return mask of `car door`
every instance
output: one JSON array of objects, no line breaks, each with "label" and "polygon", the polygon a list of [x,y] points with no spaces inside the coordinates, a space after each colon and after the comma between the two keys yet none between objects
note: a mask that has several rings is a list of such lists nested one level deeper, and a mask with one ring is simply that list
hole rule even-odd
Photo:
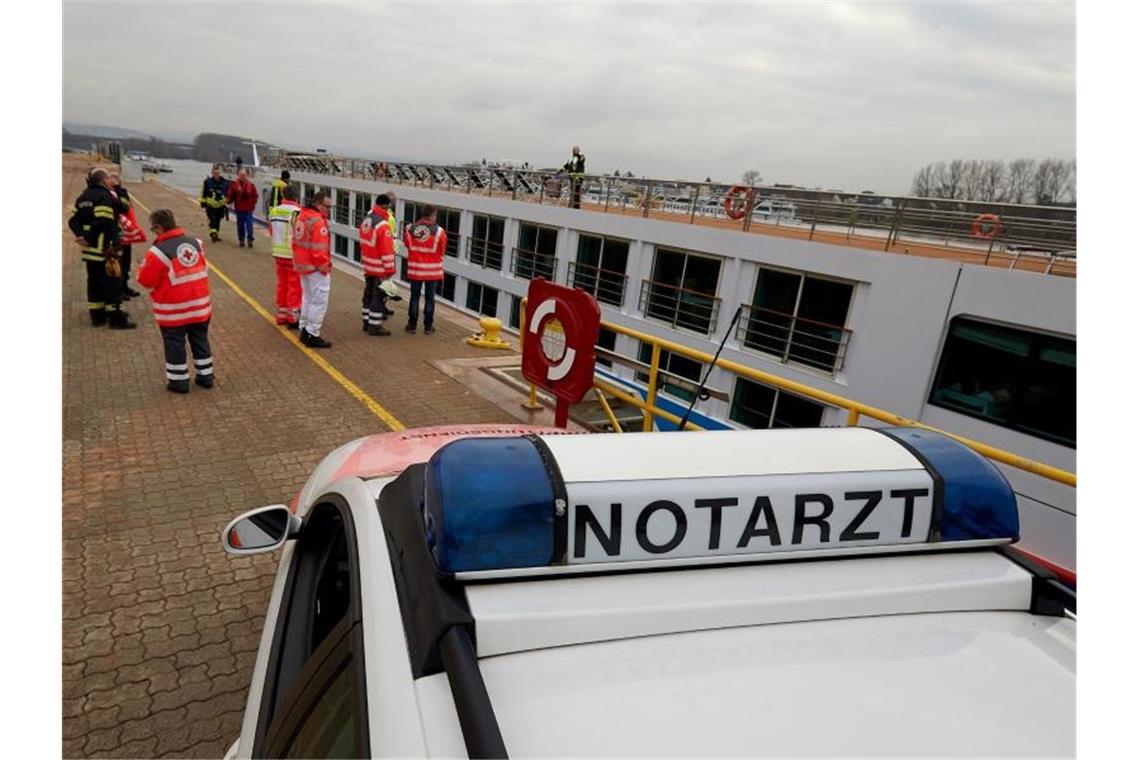
[{"label": "car door", "polygon": [[366,695],[357,544],[349,508],[340,498],[331,498],[315,505],[305,517],[288,575],[268,663],[253,747],[252,757],[361,757],[369,754]]}]

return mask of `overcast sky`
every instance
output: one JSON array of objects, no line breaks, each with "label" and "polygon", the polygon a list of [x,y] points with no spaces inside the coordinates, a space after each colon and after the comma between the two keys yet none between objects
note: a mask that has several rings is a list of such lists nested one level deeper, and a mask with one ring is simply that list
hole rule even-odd
[{"label": "overcast sky", "polygon": [[913,172],[928,161],[956,158],[1075,157],[1075,14],[1074,3],[740,4],[372,3],[340,4],[70,3],[64,5],[63,86],[65,120],[173,133],[226,132],[302,149],[321,147],[362,156],[405,157],[442,162],[509,158],[544,166],[564,163],[574,142],[581,145],[591,172],[631,171],[649,176],[735,181],[744,169],[757,168],[765,181],[894,193],[907,192]]}]

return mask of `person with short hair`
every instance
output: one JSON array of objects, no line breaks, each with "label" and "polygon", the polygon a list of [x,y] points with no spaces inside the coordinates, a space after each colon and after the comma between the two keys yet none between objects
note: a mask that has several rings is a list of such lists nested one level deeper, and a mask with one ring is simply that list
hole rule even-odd
[{"label": "person with short hair", "polygon": [[96,168],[88,172],[87,187],[76,200],[68,225],[74,236],[86,267],[87,281],[87,306],[92,326],[109,325],[111,329],[133,329],[137,326],[122,309],[121,270],[119,260],[121,231],[118,220],[121,204],[112,191],[112,182],[108,170]]},{"label": "person with short hair", "polygon": [[284,198],[284,191],[290,184],[290,180],[291,176],[289,170],[283,169],[279,177],[273,181],[270,193],[269,206],[271,208],[280,205]]},{"label": "person with short hair", "polygon": [[294,268],[293,237],[293,226],[301,209],[298,199],[299,193],[297,186],[289,184],[282,191],[282,201],[268,210],[268,222],[271,238],[271,252],[276,264],[276,324],[285,326],[289,329],[298,329],[301,304],[301,281],[298,273]]},{"label": "person with short hair", "polygon": [[299,337],[302,344],[311,348],[329,348],[333,344],[319,335],[327,311],[331,278],[331,251],[328,221],[333,205],[330,192],[319,190],[312,197],[310,203],[300,211],[294,224],[293,237],[294,268],[300,275],[302,293],[299,323]]},{"label": "person with short hair", "polygon": [[437,211],[435,206],[427,205],[422,208],[421,218],[404,229],[404,246],[407,253],[407,278],[410,284],[410,293],[406,333],[416,333],[421,289],[424,294],[424,334],[434,333],[434,303],[437,284],[444,279],[443,262],[447,241],[446,231],[436,222]]},{"label": "person with short hair", "polygon": [[206,212],[210,237],[213,243],[220,240],[220,223],[227,214],[226,205],[226,199],[230,183],[222,174],[222,164],[214,164],[211,170],[211,175],[204,180],[198,203]]},{"label": "person with short hair", "polygon": [[256,187],[248,178],[246,173],[243,169],[238,171],[236,180],[229,185],[226,195],[226,203],[232,203],[236,214],[237,232],[240,247],[253,247],[253,213],[256,207],[258,196],[258,191]]},{"label": "person with short hair", "polygon": [[205,247],[201,240],[189,236],[178,226],[171,210],[160,207],[149,216],[150,228],[157,236],[145,255],[138,273],[138,283],[151,292],[155,321],[161,331],[164,347],[167,390],[184,395],[190,391],[190,376],[186,345],[189,341],[195,369],[194,384],[207,389],[212,388],[215,381],[213,357],[208,337],[208,330],[212,312]]},{"label": "person with short hair", "polygon": [[362,324],[364,331],[374,336],[383,336],[391,334],[381,323],[390,313],[386,305],[387,295],[383,286],[396,272],[394,244],[388,217],[391,198],[386,194],[376,196],[375,204],[359,225],[361,260],[365,274],[365,286],[362,301]]}]

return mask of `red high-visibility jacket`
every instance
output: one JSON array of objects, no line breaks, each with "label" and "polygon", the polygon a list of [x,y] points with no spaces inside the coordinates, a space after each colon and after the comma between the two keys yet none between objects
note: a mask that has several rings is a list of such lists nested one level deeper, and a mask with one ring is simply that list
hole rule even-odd
[{"label": "red high-visibility jacket", "polygon": [[374,205],[359,227],[361,247],[361,259],[366,275],[389,278],[396,274],[394,241],[388,219],[387,209]]},{"label": "red high-visibility jacket", "polygon": [[331,254],[329,229],[327,219],[322,210],[310,205],[300,211],[294,223],[293,235],[294,269],[302,275],[314,272],[329,273],[331,269]]},{"label": "red high-visibility jacket", "polygon": [[255,210],[258,197],[258,189],[249,179],[231,181],[226,194],[226,203],[233,203],[235,212],[251,212]]},{"label": "red high-visibility jacket", "polygon": [[408,258],[407,276],[410,281],[444,280],[443,259],[448,238],[444,229],[430,219],[422,219],[404,229],[404,243]]},{"label": "red high-visibility jacket", "polygon": [[157,236],[153,244],[147,251],[137,275],[138,283],[151,291],[156,323],[161,327],[172,327],[208,321],[212,314],[212,309],[204,245],[201,240],[187,236],[182,228],[176,228]]}]

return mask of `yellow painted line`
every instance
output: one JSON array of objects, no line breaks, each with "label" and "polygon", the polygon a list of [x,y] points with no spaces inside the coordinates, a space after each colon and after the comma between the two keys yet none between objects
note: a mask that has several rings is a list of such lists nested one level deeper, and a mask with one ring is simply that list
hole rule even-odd
[{"label": "yellow painted line", "polygon": [[[209,262],[209,268],[231,289],[263,318],[272,325],[288,340],[350,394],[362,403],[392,431],[403,431],[407,427],[367,393],[348,378],[314,350],[300,343],[299,339],[282,326],[276,324],[274,316],[213,263]],[[152,211],[142,201],[135,198],[135,202],[148,214]]]}]

